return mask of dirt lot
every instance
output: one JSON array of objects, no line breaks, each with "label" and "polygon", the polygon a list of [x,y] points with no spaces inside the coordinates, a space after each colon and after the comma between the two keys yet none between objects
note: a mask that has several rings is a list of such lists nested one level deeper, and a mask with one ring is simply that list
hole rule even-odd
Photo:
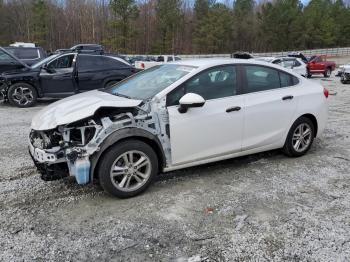
[{"label": "dirt lot", "polygon": [[131,199],[121,200],[110,197],[97,185],[79,186],[71,179],[49,182],[41,181],[27,152],[27,137],[31,118],[45,103],[36,108],[20,109],[0,105],[0,116],[0,261],[151,261],[303,261],[350,261],[350,255],[350,85],[342,85],[337,77],[329,79],[314,78],[330,90],[330,119],[324,134],[316,140],[311,150],[306,156],[296,159],[286,157],[277,151],[260,154],[160,175],[158,180],[145,194]]}]

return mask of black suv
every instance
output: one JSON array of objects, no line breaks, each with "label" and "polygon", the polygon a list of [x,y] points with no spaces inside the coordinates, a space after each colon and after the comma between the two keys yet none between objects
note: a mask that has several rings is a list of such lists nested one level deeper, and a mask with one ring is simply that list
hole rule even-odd
[{"label": "black suv", "polygon": [[23,62],[28,65],[32,65],[42,60],[47,56],[45,51],[40,47],[4,47],[5,50],[13,55]]},{"label": "black suv", "polygon": [[0,47],[0,73],[11,70],[20,69],[26,68],[28,66],[23,62],[21,61],[12,54]]},{"label": "black suv", "polygon": [[48,97],[51,98],[63,98],[78,93],[106,87],[112,85],[136,72],[135,68],[122,59],[117,57],[106,55],[87,54],[76,52],[67,52],[53,55],[30,67],[28,66],[21,69],[5,72],[0,77],[1,86],[0,91],[3,95],[3,99],[7,100],[13,105],[20,107],[29,107],[35,104],[38,98]]}]

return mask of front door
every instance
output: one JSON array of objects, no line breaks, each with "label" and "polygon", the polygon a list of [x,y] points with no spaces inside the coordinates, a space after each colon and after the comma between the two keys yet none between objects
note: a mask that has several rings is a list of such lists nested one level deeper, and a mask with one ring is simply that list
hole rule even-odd
[{"label": "front door", "polygon": [[[244,113],[243,104],[243,97],[239,95],[236,68],[230,65],[226,66],[216,67],[205,71],[197,75],[173,91],[168,94],[167,99],[170,127],[170,139],[171,145],[172,165],[184,164],[195,161],[198,161],[221,156],[241,151],[241,144],[243,128],[243,117]],[[185,93],[195,93],[202,96],[206,101],[203,107],[197,108],[191,108],[185,113],[178,112],[178,101]]]},{"label": "front door", "polygon": [[67,54],[59,57],[47,64],[46,68],[41,69],[40,76],[40,84],[45,97],[50,97],[59,98],[68,96],[76,93],[76,85],[74,79],[74,54]]}]

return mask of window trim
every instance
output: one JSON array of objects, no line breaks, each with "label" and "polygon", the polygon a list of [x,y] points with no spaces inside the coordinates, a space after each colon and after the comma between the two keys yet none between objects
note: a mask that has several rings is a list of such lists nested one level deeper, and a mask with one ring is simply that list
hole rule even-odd
[{"label": "window trim", "polygon": [[205,72],[210,71],[216,68],[231,66],[235,67],[236,71],[237,78],[236,81],[237,87],[236,94],[232,96],[223,97],[219,98],[209,99],[205,101],[212,101],[218,99],[224,99],[230,97],[241,95],[243,94],[242,91],[243,91],[242,86],[241,72],[239,70],[239,65],[241,64],[226,64],[224,65],[218,65],[207,68],[197,73],[188,79],[186,80],[178,86],[170,91],[165,95],[166,101],[166,107],[179,106],[177,105],[168,105],[168,99],[167,99],[170,94],[177,91],[179,89],[184,85],[195,78],[199,75]]},{"label": "window trim", "polygon": [[[279,68],[270,67],[265,65],[255,64],[242,63],[237,66],[241,68],[241,72],[242,90],[242,94],[253,94],[265,92],[270,92],[276,90],[281,90],[286,88],[290,88],[298,86],[301,82],[299,78],[283,70],[277,69]],[[248,84],[244,67],[246,66],[255,66],[264,67],[270,69],[275,70],[278,72],[279,80],[280,78],[280,72],[287,74],[292,78],[292,83],[293,81],[293,77],[297,78],[299,82],[294,85],[272,89],[264,90],[253,92],[248,92]],[[280,80],[280,85],[281,85],[281,81]]]}]

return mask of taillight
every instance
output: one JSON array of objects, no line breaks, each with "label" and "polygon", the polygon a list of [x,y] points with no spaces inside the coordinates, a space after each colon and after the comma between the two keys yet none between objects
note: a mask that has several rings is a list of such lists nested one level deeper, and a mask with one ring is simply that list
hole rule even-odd
[{"label": "taillight", "polygon": [[325,97],[328,98],[329,94],[329,93],[328,89],[324,88],[323,92]]},{"label": "taillight", "polygon": [[144,69],[145,67],[144,63],[141,63],[141,68]]}]

